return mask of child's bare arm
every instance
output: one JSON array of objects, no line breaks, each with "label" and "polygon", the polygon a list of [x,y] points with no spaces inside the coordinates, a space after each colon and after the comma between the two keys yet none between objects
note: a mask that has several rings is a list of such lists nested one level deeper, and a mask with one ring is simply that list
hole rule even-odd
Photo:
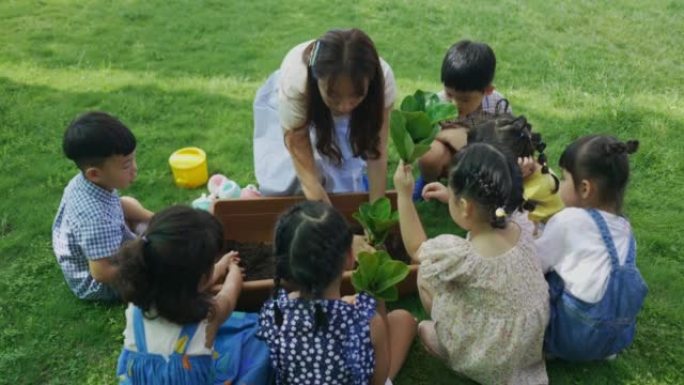
[{"label": "child's bare arm", "polygon": [[112,258],[103,258],[95,260],[88,260],[89,269],[91,276],[98,282],[108,284],[114,282],[118,276],[119,270],[118,265],[113,262]]},{"label": "child's bare arm", "polygon": [[463,127],[457,127],[459,128],[443,129],[437,134],[436,139],[451,146],[454,150],[458,151],[467,145],[467,129]]},{"label": "child's bare arm", "polygon": [[404,245],[413,262],[417,262],[416,254],[421,244],[427,240],[426,235],[414,204],[413,205],[412,196],[414,185],[414,180],[412,174],[412,165],[404,165],[402,160],[398,166],[394,176],[394,181],[397,192],[397,199],[400,229]]},{"label": "child's bare arm", "polygon": [[230,261],[227,267],[228,271],[223,284],[220,290],[214,297],[216,304],[216,314],[215,318],[221,323],[227,318],[233,310],[236,304],[242,288],[243,280],[242,271],[238,264],[237,254],[236,252],[232,252],[227,255],[230,255]]},{"label": "child's bare arm", "polygon": [[[225,270],[223,272],[225,279],[219,291],[214,297],[214,311],[207,327],[207,331],[205,345],[210,348],[213,346],[216,334],[219,328],[234,310],[242,288],[243,280],[242,271],[238,264],[237,252],[229,252],[224,258],[230,255],[230,263],[223,269],[228,269],[227,274]],[[216,264],[221,268],[220,261]]]},{"label": "child's bare arm", "polygon": [[125,220],[129,222],[140,223],[149,222],[153,215],[153,212],[144,208],[140,202],[134,198],[127,196],[122,196],[120,200]]}]

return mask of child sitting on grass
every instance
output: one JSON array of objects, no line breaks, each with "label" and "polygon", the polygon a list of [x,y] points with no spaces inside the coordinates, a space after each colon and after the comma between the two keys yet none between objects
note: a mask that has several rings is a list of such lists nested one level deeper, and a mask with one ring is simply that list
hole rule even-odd
[{"label": "child sitting on grass", "polygon": [[634,338],[637,316],[648,290],[635,264],[636,244],[630,223],[622,214],[622,207],[629,176],[629,155],[638,149],[638,141],[621,142],[610,136],[592,135],[580,138],[567,147],[561,156],[559,164],[563,173],[559,193],[566,207],[549,220],[536,244],[551,290],[551,316],[545,339],[545,351],[552,356],[573,361],[584,361],[608,358],[628,347]]},{"label": "child sitting on grass", "polygon": [[[173,206],[156,214],[142,237],[125,245],[116,256],[121,264],[117,285],[124,301],[128,302],[124,335],[124,346],[119,359],[117,373],[121,384],[131,385],[144,384],[206,385],[227,383],[244,384],[266,384],[270,374],[267,347],[254,336],[257,330],[257,315],[240,313],[230,318],[242,288],[242,273],[237,252],[227,253],[216,263],[223,246],[223,229],[217,219],[207,212],[183,206]],[[252,339],[242,331],[250,325],[241,320],[252,315]],[[215,283],[223,283],[215,296],[208,292]]]},{"label": "child sitting on grass", "polygon": [[467,238],[444,234],[432,239],[427,239],[411,197],[414,184],[411,166],[400,163],[393,178],[397,192],[401,233],[407,250],[412,259],[420,263],[418,281],[420,299],[426,311],[431,315],[432,320],[419,323],[419,337],[429,352],[444,361],[455,371],[483,384],[548,384],[542,352],[543,338],[549,315],[548,288],[539,265],[530,231],[508,219],[522,205],[522,189],[519,168],[512,159],[490,144],[474,143],[458,152],[449,173],[449,189],[437,182],[426,186],[426,198],[448,202],[450,216],[458,226],[469,231]]},{"label": "child sitting on grass", "polygon": [[[441,71],[441,80],[445,89],[438,95],[443,99],[453,102],[457,107],[460,121],[476,120],[482,114],[493,115],[501,108],[500,102],[504,97],[494,89],[493,83],[496,67],[496,57],[490,46],[484,43],[462,40],[451,46],[443,59]],[[447,176],[449,164],[456,151],[467,144],[466,131],[461,129],[446,128],[440,131],[430,150],[420,158],[419,163],[421,175],[416,186],[414,199],[418,199],[425,183],[432,182]],[[502,112],[512,112],[507,104]]]},{"label": "child sitting on grass", "polygon": [[[484,120],[471,129],[468,134],[468,143],[483,142],[497,144],[502,148],[507,149],[517,160],[523,174],[523,197],[525,201],[525,209],[529,211],[528,218],[537,225],[546,222],[553,215],[562,209],[563,205],[559,193],[559,179],[548,167],[546,156],[544,152],[546,145],[542,140],[541,134],[532,131],[532,127],[524,116],[515,117],[507,113],[503,113]],[[538,159],[533,159],[536,153]]]},{"label": "child sitting on grass", "polygon": [[136,139],[130,130],[114,117],[102,112],[89,112],[75,119],[66,130],[63,141],[63,152],[79,167],[79,173],[73,177],[65,189],[52,229],[52,243],[54,252],[69,287],[77,297],[87,300],[113,301],[118,299],[118,295],[110,285],[116,278],[119,268],[111,258],[124,242],[136,238],[128,226],[148,222],[153,214],[132,197],[119,197],[117,190],[126,188],[134,181],[137,171],[135,157]]},{"label": "child sitting on grass", "polygon": [[[276,226],[274,244],[276,267],[274,297],[265,303],[261,312],[261,336],[269,345],[272,363],[276,374],[276,384],[379,385],[390,383],[402,366],[416,332],[416,320],[407,312],[401,309],[386,313],[384,304],[363,292],[353,297],[341,298],[340,287],[344,270],[353,266],[352,235],[344,217],[332,207],[322,202],[307,201],[296,205],[281,216]],[[280,285],[283,279],[294,291],[288,294]]]}]

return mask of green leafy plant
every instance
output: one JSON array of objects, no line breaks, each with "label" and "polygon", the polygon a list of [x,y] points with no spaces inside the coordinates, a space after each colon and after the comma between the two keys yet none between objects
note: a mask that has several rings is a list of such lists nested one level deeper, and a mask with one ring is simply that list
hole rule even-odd
[{"label": "green leafy plant", "polygon": [[399,217],[397,211],[392,211],[390,200],[386,197],[382,197],[371,203],[366,202],[360,205],[359,209],[353,216],[361,225],[364,229],[368,242],[375,248],[381,247],[388,235],[391,229],[398,223]]},{"label": "green leafy plant", "polygon": [[412,95],[405,97],[402,102],[399,110],[393,110],[390,119],[391,136],[400,157],[406,164],[410,164],[427,152],[440,129],[439,122],[457,117],[457,109],[452,103],[442,102],[436,94],[419,90]]},{"label": "green leafy plant", "polygon": [[388,301],[394,301],[398,299],[398,290],[396,286],[399,283],[409,274],[409,269],[407,265],[400,261],[393,260],[387,252],[383,251],[377,251],[373,253],[363,252],[359,253],[358,260],[358,267],[352,274],[351,281],[357,292],[365,291],[377,299]]}]

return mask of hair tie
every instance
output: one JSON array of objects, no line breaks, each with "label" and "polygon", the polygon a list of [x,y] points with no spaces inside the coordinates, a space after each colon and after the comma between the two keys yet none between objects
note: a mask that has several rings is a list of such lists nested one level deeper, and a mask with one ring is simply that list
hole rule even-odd
[{"label": "hair tie", "polygon": [[506,217],[506,212],[504,208],[500,207],[495,210],[495,216],[498,218]]},{"label": "hair tie", "polygon": [[309,60],[309,67],[313,67],[316,61],[318,54],[320,46],[320,41],[316,40],[312,49]]}]

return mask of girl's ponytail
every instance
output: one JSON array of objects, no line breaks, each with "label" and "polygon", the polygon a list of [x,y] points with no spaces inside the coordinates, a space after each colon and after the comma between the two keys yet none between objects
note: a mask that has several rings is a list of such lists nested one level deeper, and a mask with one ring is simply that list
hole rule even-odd
[{"label": "girl's ponytail", "polygon": [[142,238],[138,238],[124,244],[115,256],[115,258],[119,264],[119,273],[114,285],[125,302],[132,302],[150,304],[153,297],[152,294],[154,286],[154,276],[149,257],[146,257],[146,240]]}]

